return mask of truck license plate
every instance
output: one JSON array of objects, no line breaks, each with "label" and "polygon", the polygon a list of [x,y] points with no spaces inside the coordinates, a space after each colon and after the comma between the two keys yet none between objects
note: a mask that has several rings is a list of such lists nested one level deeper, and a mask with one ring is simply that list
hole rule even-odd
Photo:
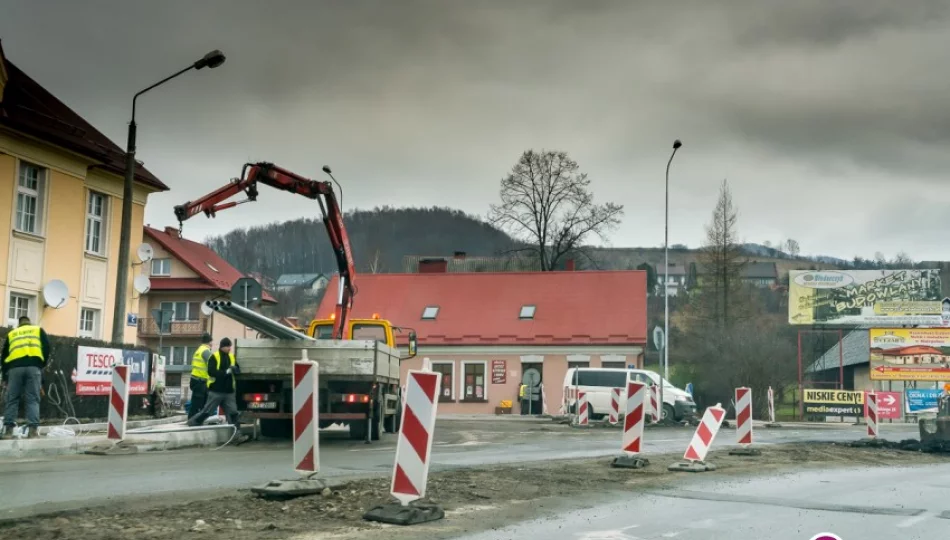
[{"label": "truck license plate", "polygon": [[277,409],[277,402],[250,402],[246,404],[248,409]]}]

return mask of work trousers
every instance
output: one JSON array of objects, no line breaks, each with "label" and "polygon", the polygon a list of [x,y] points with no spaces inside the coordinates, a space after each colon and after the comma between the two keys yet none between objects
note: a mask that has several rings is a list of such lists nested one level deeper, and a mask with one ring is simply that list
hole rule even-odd
[{"label": "work trousers", "polygon": [[207,402],[197,415],[189,418],[188,423],[189,426],[197,426],[202,425],[207,418],[216,413],[218,406],[224,408],[225,417],[229,420],[231,424],[240,427],[239,414],[237,407],[235,393],[222,393],[209,391]]},{"label": "work trousers", "polygon": [[26,403],[26,421],[29,427],[38,427],[40,422],[40,406],[42,375],[41,369],[34,366],[27,366],[23,367],[14,367],[9,369],[6,374],[7,387],[3,422],[8,427],[13,427],[18,414],[20,399],[25,397]]},{"label": "work trousers", "polygon": [[204,407],[206,403],[208,395],[208,391],[207,380],[194,377],[190,379],[189,385],[191,392],[190,405],[188,411],[188,417],[190,418],[196,416]]}]

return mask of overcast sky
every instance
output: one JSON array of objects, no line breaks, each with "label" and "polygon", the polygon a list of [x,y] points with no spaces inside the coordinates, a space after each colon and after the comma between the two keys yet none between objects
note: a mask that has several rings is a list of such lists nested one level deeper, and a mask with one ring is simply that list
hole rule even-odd
[{"label": "overcast sky", "polygon": [[[906,251],[915,259],[949,259],[950,187],[947,182],[950,134],[950,2],[866,0],[836,2],[797,0],[715,2],[430,1],[167,1],[160,2],[0,0],[0,35],[8,58],[123,147],[132,94],[218,47],[229,58],[222,68],[193,72],[140,99],[138,157],[173,190],[151,197],[146,220],[156,227],[175,223],[171,207],[212,190],[238,175],[243,162],[266,160],[317,178],[328,163],[345,188],[345,207],[443,205],[482,215],[497,198],[498,182],[525,149],[564,149],[589,173],[597,199],[624,204],[627,215],[609,243],[615,246],[660,246],[663,241],[663,172],[674,138],[684,140],[671,172],[670,243],[700,244],[722,178],[729,179],[740,214],[740,235],[749,242],[795,238],[805,253],[849,257]],[[256,203],[232,210],[211,221],[199,216],[185,224],[186,235],[197,238],[238,227],[318,214],[313,203],[267,190]]]}]

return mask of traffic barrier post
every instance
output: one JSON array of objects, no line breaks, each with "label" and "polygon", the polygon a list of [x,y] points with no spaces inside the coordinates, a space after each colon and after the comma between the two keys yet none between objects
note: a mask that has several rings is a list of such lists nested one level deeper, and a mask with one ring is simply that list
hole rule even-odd
[{"label": "traffic barrier post", "polygon": [[878,438],[879,434],[879,420],[877,400],[877,395],[874,391],[866,393],[867,404],[866,413],[867,434],[869,438],[874,439]]},{"label": "traffic barrier post", "polygon": [[577,410],[577,424],[581,426],[585,426],[589,425],[589,409],[586,392],[578,391],[576,404]]},{"label": "traffic barrier post", "polygon": [[612,467],[640,469],[648,465],[648,460],[640,456],[644,432],[646,402],[647,402],[648,387],[643,383],[627,379],[627,383],[622,445],[622,454],[613,460]]},{"label": "traffic barrier post", "polygon": [[121,441],[125,438],[127,423],[127,418],[129,394],[129,366],[125,365],[114,365],[111,383],[109,407],[108,412],[108,421],[107,438],[116,441]]},{"label": "traffic barrier post", "polygon": [[619,421],[619,403],[620,403],[622,388],[611,388],[611,402],[608,420],[611,425],[616,425]]},{"label": "traffic barrier post", "polygon": [[767,390],[768,414],[768,421],[765,427],[770,428],[775,428],[782,427],[776,422],[775,411],[774,394],[773,390],[770,385]]},{"label": "traffic barrier post", "polygon": [[720,428],[727,412],[718,404],[707,408],[699,425],[696,430],[684,455],[684,461],[669,466],[669,471],[700,472],[712,471],[716,469],[715,465],[705,462],[706,456]]},{"label": "traffic barrier post", "polygon": [[751,447],[753,439],[752,396],[751,388],[746,387],[735,388],[735,402],[737,442],[741,447],[730,450],[730,455],[756,456],[761,454],[760,450]]},{"label": "traffic barrier post", "polygon": [[316,474],[319,470],[319,370],[317,362],[306,360],[294,361],[293,368],[293,430],[294,434],[293,451],[293,460],[294,470],[299,473],[310,476]]},{"label": "traffic barrier post", "polygon": [[437,504],[423,504],[416,502],[425,496],[441,381],[440,374],[429,371],[409,370],[405,398],[402,409],[402,418],[398,436],[390,493],[400,502],[376,506],[363,515],[365,520],[404,525],[428,522],[444,517],[444,510]]},{"label": "traffic barrier post", "polygon": [[649,398],[650,402],[650,413],[652,417],[652,423],[658,423],[661,417],[659,401],[659,386],[653,383],[650,387],[650,394]]}]

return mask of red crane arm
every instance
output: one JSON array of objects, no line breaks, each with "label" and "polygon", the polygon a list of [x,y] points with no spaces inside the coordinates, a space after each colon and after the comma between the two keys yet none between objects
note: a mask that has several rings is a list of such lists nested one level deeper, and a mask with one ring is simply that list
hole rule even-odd
[{"label": "red crane arm", "polygon": [[[350,244],[337,198],[329,181],[315,181],[266,162],[244,164],[240,178],[196,200],[187,202],[174,208],[179,224],[202,212],[211,219],[220,211],[257,199],[258,193],[257,187],[258,183],[316,200],[320,205],[323,221],[328,233],[340,274],[340,281],[334,320],[333,339],[343,339],[355,291],[354,283],[355,271]],[[232,197],[242,192],[246,194],[247,199],[239,201],[227,201]]]}]

